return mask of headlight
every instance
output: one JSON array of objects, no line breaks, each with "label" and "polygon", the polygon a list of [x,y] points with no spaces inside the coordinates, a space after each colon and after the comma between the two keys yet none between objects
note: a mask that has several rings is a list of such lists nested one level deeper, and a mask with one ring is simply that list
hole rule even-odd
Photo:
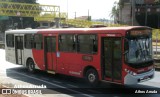
[{"label": "headlight", "polygon": [[138,74],[134,72],[127,69],[125,69],[125,73],[126,72],[134,76]]}]

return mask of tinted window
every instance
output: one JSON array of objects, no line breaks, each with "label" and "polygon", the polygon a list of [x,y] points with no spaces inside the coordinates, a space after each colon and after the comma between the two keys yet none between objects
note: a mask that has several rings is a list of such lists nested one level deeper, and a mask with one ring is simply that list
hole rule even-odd
[{"label": "tinted window", "polygon": [[34,48],[38,50],[44,49],[43,48],[43,41],[42,43],[43,39],[41,34],[37,34],[35,35],[34,36]]},{"label": "tinted window", "polygon": [[16,36],[16,49],[23,49],[23,36]]},{"label": "tinted window", "polygon": [[6,41],[7,47],[14,47],[14,35],[12,34],[7,34],[6,37]]},{"label": "tinted window", "polygon": [[32,34],[29,34],[25,35],[25,48],[30,49],[32,48],[33,42],[33,35]]},{"label": "tinted window", "polygon": [[56,52],[56,37],[47,37],[46,40],[46,51],[49,52]]},{"label": "tinted window", "polygon": [[60,35],[59,38],[59,50],[61,51],[72,52],[76,51],[76,37],[77,36],[73,35],[69,34],[71,35]]},{"label": "tinted window", "polygon": [[97,51],[97,36],[95,35],[78,35],[78,52],[83,53],[96,53]]}]

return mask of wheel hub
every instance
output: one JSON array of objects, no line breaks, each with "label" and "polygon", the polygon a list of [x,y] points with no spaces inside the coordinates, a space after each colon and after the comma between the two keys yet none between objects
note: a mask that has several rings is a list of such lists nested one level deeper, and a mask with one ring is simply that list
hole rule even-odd
[{"label": "wheel hub", "polygon": [[31,62],[29,65],[29,69],[32,70],[33,70],[33,64]]},{"label": "wheel hub", "polygon": [[89,74],[88,78],[90,82],[94,82],[96,78],[94,74]]}]

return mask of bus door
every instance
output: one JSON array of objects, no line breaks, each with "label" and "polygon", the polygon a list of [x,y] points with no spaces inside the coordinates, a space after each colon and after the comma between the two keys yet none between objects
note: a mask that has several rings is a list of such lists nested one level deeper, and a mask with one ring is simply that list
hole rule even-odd
[{"label": "bus door", "polygon": [[122,41],[120,37],[118,38],[112,37],[114,38],[110,37],[104,37],[106,38],[102,38],[102,71],[103,79],[107,80],[108,81],[119,83],[121,83],[122,75],[122,48],[121,50],[122,45]]},{"label": "bus door", "polygon": [[18,64],[22,65],[23,63],[23,48],[24,50],[23,45],[23,36],[15,36],[15,53],[16,57],[15,55],[16,59],[16,64]]},{"label": "bus door", "polygon": [[45,45],[44,43],[45,53],[45,59],[44,57],[45,60],[46,70],[51,71],[57,70],[56,69],[56,60],[57,62],[56,55],[56,36],[45,36],[45,43],[44,41]]}]

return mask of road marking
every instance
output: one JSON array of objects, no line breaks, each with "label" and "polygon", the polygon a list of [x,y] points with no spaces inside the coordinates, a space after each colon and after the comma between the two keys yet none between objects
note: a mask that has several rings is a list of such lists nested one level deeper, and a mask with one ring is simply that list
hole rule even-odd
[{"label": "road marking", "polygon": [[[82,93],[83,92],[76,91],[72,89],[66,88],[68,87],[60,86],[60,85],[49,82],[48,82],[44,80],[42,80],[38,78],[34,78],[34,77],[23,74],[22,74],[18,72],[14,71],[16,73],[20,75],[22,75],[36,80],[44,82],[50,84],[54,86],[58,86],[57,87],[65,89],[76,93],[84,96],[90,97],[94,97],[94,96]],[[12,70],[11,69],[11,71],[12,71]]]},{"label": "road marking", "polygon": [[60,82],[52,80],[52,82],[56,83],[60,83],[59,84],[63,82]]},{"label": "road marking", "polygon": [[[0,77],[3,78],[11,78],[11,77],[3,76]],[[27,78],[25,77],[12,77],[14,79],[15,78]]]},{"label": "road marking", "polygon": [[78,88],[79,87],[74,85],[68,84],[66,85],[70,86],[74,88]]},{"label": "road marking", "polygon": [[116,95],[115,95],[114,97],[121,97]]},{"label": "road marking", "polygon": [[48,79],[44,77],[40,77],[40,79],[47,80],[48,80]]}]

